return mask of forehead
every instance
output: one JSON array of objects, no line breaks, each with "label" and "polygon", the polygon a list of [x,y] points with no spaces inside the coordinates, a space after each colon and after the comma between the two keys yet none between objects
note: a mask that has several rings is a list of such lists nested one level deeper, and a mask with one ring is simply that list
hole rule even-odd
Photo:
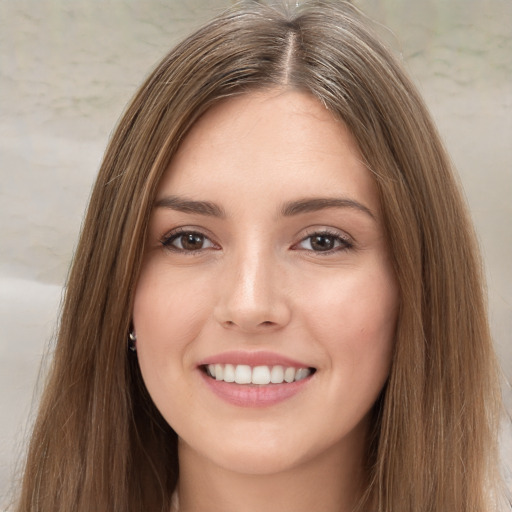
[{"label": "forehead", "polygon": [[373,210],[378,211],[378,200],[376,187],[371,174],[363,163],[356,141],[344,124],[338,120],[311,95],[303,92],[275,90],[245,94],[226,100],[207,111],[192,128],[174,157],[160,184],[159,194],[183,194],[193,198],[214,199],[231,191],[248,200],[256,195],[266,200],[277,199],[284,194],[288,196],[304,196],[325,195],[331,193],[365,200]]}]

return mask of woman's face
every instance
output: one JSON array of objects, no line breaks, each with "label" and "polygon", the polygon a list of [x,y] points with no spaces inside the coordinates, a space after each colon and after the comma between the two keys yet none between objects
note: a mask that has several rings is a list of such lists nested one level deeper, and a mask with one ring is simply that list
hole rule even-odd
[{"label": "woman's face", "polygon": [[357,145],[345,126],[337,121],[312,96],[299,92],[272,91],[249,94],[230,99],[208,111],[191,130],[161,181],[150,223],[145,260],[136,291],[133,318],[137,339],[137,352],[143,378],[154,403],[180,437],[180,460],[183,453],[223,468],[246,473],[267,473],[285,470],[320,457],[361,456],[370,411],[387,378],[392,354],[398,298],[375,183],[361,160]]}]

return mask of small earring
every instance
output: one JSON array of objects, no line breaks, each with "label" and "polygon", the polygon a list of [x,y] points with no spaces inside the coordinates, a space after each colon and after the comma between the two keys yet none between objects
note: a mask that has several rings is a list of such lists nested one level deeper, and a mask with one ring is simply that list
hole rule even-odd
[{"label": "small earring", "polygon": [[128,341],[128,347],[130,351],[135,352],[136,352],[136,338],[137,340],[136,334],[132,331],[129,332]]}]

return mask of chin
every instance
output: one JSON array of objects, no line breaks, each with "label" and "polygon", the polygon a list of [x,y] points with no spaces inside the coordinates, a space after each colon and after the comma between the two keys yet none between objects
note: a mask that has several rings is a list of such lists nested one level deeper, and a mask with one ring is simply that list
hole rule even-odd
[{"label": "chin", "polygon": [[269,475],[284,472],[298,466],[310,458],[308,453],[304,453],[304,447],[307,446],[306,441],[301,436],[302,442],[292,442],[288,435],[270,436],[261,432],[259,435],[247,435],[239,438],[232,433],[216,437],[217,443],[211,437],[207,443],[202,442],[198,445],[191,444],[181,439],[180,450],[180,455],[190,456],[205,465],[212,465],[230,472],[249,475]]},{"label": "chin", "polygon": [[271,475],[287,471],[299,466],[301,462],[301,458],[281,452],[277,452],[260,449],[259,450],[233,451],[228,453],[224,452],[222,458],[215,462],[220,466],[229,471],[240,474],[253,475]]}]

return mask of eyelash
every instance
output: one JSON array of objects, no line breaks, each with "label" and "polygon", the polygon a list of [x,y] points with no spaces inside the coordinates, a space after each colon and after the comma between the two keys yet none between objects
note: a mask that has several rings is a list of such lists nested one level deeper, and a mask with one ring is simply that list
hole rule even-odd
[{"label": "eyelash", "polygon": [[[179,228],[174,230],[163,237],[160,242],[165,248],[171,251],[178,252],[184,254],[192,255],[208,249],[215,248],[215,243],[211,241],[209,237],[199,231],[191,229]],[[200,237],[204,240],[208,240],[212,246],[208,247],[202,247],[198,249],[187,250],[183,247],[183,243],[181,243],[182,247],[177,247],[173,245],[173,243],[186,235],[191,236],[196,236]]]},{"label": "eyelash", "polygon": [[[292,250],[300,250],[312,252],[321,255],[328,255],[336,252],[349,250],[353,248],[353,242],[347,237],[342,235],[338,232],[325,229],[319,231],[313,231],[309,233],[298,242],[292,246]],[[162,246],[171,251],[189,255],[193,255],[205,250],[214,249],[218,247],[209,237],[199,231],[183,228],[179,228],[164,236],[160,241]],[[202,247],[198,249],[194,249],[188,250],[183,247],[183,241],[180,247],[173,246],[173,243],[186,235],[191,236],[198,236],[203,240],[207,240],[211,245],[207,247]],[[335,247],[322,251],[316,251],[312,248],[311,241],[313,237],[322,237],[334,240]],[[310,239],[310,248],[301,248],[299,245]]]},{"label": "eyelash", "polygon": [[[314,252],[315,254],[322,255],[330,255],[336,252],[351,250],[354,246],[353,242],[346,236],[336,231],[323,228],[321,231],[313,231],[309,233],[291,248],[296,248],[296,250],[301,250]],[[313,237],[323,237],[333,239],[335,244],[338,243],[339,245],[324,251],[315,251],[312,249],[300,248],[299,245],[308,240],[310,240],[310,247],[311,245],[311,241]]]}]

